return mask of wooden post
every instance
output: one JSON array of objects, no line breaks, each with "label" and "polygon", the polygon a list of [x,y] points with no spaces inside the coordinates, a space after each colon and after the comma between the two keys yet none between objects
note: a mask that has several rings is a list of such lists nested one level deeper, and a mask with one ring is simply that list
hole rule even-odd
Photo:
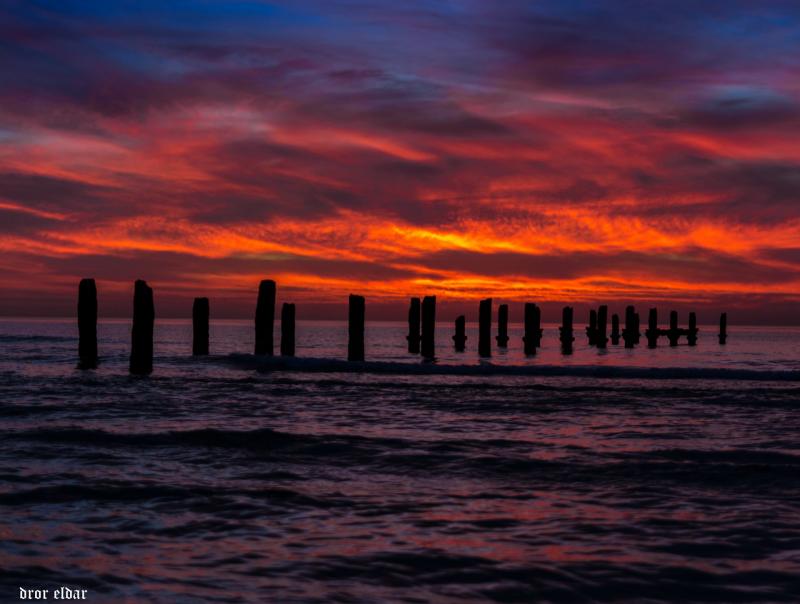
[{"label": "wooden post", "polygon": [[597,311],[593,309],[590,309],[589,324],[586,328],[586,332],[588,339],[588,346],[595,346],[597,342]]},{"label": "wooden post", "polygon": [[648,328],[645,333],[648,341],[648,348],[656,348],[659,335],[657,312],[657,308],[651,308],[649,312],[648,323]]},{"label": "wooden post", "polygon": [[720,329],[718,337],[720,345],[725,345],[727,341],[727,313],[722,313],[720,317]]},{"label": "wooden post", "polygon": [[97,308],[98,310],[96,285],[94,279],[82,279],[79,284],[78,303],[79,357],[79,369],[92,369],[97,367],[98,356],[97,337]]},{"label": "wooden post", "polygon": [[536,355],[536,349],[541,345],[542,330],[541,327],[541,313],[540,309],[536,304],[530,303],[526,303],[524,309],[524,335],[523,339],[524,345],[524,350],[526,355]]},{"label": "wooden post", "polygon": [[689,317],[689,325],[687,335],[688,342],[689,346],[695,346],[697,343],[698,335],[697,337],[698,332],[696,314],[695,312],[690,312]]},{"label": "wooden post", "polygon": [[274,281],[270,280],[261,280],[259,287],[255,321],[255,354],[272,356],[274,352],[273,338],[274,332],[274,321],[276,297],[276,285]]},{"label": "wooden post", "polygon": [[491,316],[492,298],[480,300],[479,309],[479,341],[478,348],[480,357],[491,357]]},{"label": "wooden post", "polygon": [[638,345],[640,342],[641,333],[640,330],[641,327],[640,322],[640,316],[638,312],[634,312],[633,317],[634,321],[633,344]]},{"label": "wooden post", "polygon": [[435,359],[435,320],[436,300],[436,296],[425,296],[422,301],[421,308],[421,354],[424,359]]},{"label": "wooden post", "polygon": [[668,332],[668,339],[671,347],[677,346],[679,342],[680,332],[678,325],[678,315],[677,311],[670,311],[670,326]]},{"label": "wooden post", "polygon": [[573,333],[573,308],[568,306],[563,308],[562,313],[562,325],[560,328],[560,339],[563,354],[571,354],[573,350],[573,344],[574,340]]},{"label": "wooden post", "polygon": [[455,323],[455,334],[453,337],[455,351],[460,352],[464,352],[465,348],[465,342],[467,338],[465,334],[465,316],[461,315],[456,318]]},{"label": "wooden post", "polygon": [[349,297],[348,338],[348,361],[364,361],[365,355],[364,335],[365,331],[365,297],[351,294]]},{"label": "wooden post", "polygon": [[501,304],[498,308],[498,334],[496,337],[498,347],[503,348],[507,347],[509,338],[508,335],[508,304]]},{"label": "wooden post", "polygon": [[209,324],[210,306],[208,297],[194,298],[192,310],[193,330],[193,343],[192,350],[194,356],[203,356],[209,354]]},{"label": "wooden post", "polygon": [[608,313],[608,307],[605,305],[600,305],[597,315],[597,324],[595,338],[597,349],[606,349],[608,341],[607,333]]},{"label": "wooden post", "polygon": [[410,299],[410,305],[408,313],[408,322],[409,332],[406,337],[408,345],[408,353],[420,354],[420,319],[421,315],[420,306],[420,298],[414,297]]},{"label": "wooden post", "polygon": [[281,311],[281,338],[280,347],[281,355],[291,357],[295,356],[295,328],[296,308],[294,303],[283,303]]},{"label": "wooden post", "polygon": [[612,345],[618,345],[620,341],[620,319],[618,313],[613,313],[612,318],[611,341]]},{"label": "wooden post", "polygon": [[636,315],[634,306],[628,305],[625,312],[625,326],[622,333],[625,348],[630,349],[634,347],[635,341],[635,332],[638,331],[636,324]]},{"label": "wooden post", "polygon": [[136,280],[134,291],[134,301],[130,363],[129,367],[130,373],[138,375],[147,375],[151,373],[153,368],[153,348],[154,310],[153,290],[142,280]]}]

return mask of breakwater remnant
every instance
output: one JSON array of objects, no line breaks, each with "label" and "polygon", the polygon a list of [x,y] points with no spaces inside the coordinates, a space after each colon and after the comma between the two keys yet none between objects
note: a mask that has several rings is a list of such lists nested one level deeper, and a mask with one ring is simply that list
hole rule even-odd
[{"label": "breakwater remnant", "polygon": [[153,372],[153,337],[155,316],[153,291],[144,280],[136,280],[134,287],[133,317],[131,335],[131,350],[129,368],[130,374],[141,375],[147,375]]},{"label": "breakwater remnant", "polygon": [[455,352],[465,352],[465,343],[467,339],[465,332],[465,315],[459,315],[455,321],[455,333],[453,337]]},{"label": "breakwater remnant", "polygon": [[96,284],[94,279],[87,278],[80,281],[78,296],[78,319],[79,341],[78,349],[79,355],[79,369],[92,369],[97,367],[98,357],[97,332],[97,321],[98,309]]},{"label": "breakwater remnant", "polygon": [[408,315],[408,323],[407,348],[409,353],[416,354],[420,354],[420,325],[421,317],[420,298],[416,297],[411,297]]},{"label": "breakwater remnant", "polygon": [[435,359],[435,326],[436,296],[425,296],[422,301],[421,308],[421,327],[420,352],[423,358],[428,359]]},{"label": "breakwater remnant", "polygon": [[524,309],[524,336],[523,338],[525,354],[529,356],[536,354],[536,350],[541,346],[541,341],[543,333],[541,326],[541,310],[535,303],[526,303]]},{"label": "breakwater remnant", "polygon": [[365,361],[365,346],[364,342],[365,328],[365,299],[363,296],[350,294],[349,299],[348,326],[348,361]]},{"label": "breakwater remnant", "polygon": [[479,341],[478,346],[479,356],[485,358],[491,356],[491,319],[492,299],[488,298],[480,301],[479,306]]},{"label": "breakwater remnant", "polygon": [[208,297],[199,297],[194,299],[192,309],[193,340],[192,347],[193,356],[203,356],[209,354],[209,327],[210,305]]},{"label": "breakwater remnant", "polygon": [[259,287],[256,310],[255,323],[255,354],[272,356],[274,353],[274,344],[273,340],[274,332],[274,322],[276,298],[276,285],[274,280],[261,280]]}]

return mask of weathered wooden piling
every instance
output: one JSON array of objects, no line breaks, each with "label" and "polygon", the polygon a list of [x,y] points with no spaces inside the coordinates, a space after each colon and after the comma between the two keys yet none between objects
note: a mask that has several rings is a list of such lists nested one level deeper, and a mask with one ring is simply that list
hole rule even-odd
[{"label": "weathered wooden piling", "polygon": [[640,320],[640,316],[638,312],[634,312],[633,315],[634,332],[633,333],[633,343],[637,346],[640,342],[641,335],[640,328],[641,327]]},{"label": "weathered wooden piling", "polygon": [[603,349],[607,348],[608,339],[607,334],[608,312],[608,307],[605,305],[601,305],[598,310],[597,317],[597,323],[595,335],[595,342],[598,349]]},{"label": "weathered wooden piling", "polygon": [[622,337],[624,341],[624,346],[629,349],[633,348],[636,342],[636,335],[638,332],[638,327],[636,324],[637,313],[636,313],[633,305],[627,305],[625,313],[625,325],[622,333]]},{"label": "weathered wooden piling", "polygon": [[134,290],[134,302],[131,338],[131,350],[129,370],[131,374],[142,375],[147,375],[151,373],[153,368],[153,334],[155,313],[154,308],[153,291],[144,280],[136,280]]},{"label": "weathered wooden piling", "polygon": [[96,283],[94,279],[82,279],[79,284],[78,301],[78,309],[79,351],[79,369],[92,369],[97,367],[98,356],[97,335],[97,317],[98,311]]},{"label": "weathered wooden piling", "polygon": [[420,300],[417,296],[410,299],[410,304],[408,314],[408,322],[409,332],[406,337],[408,345],[408,353],[420,354],[420,323],[421,317]]},{"label": "weathered wooden piling", "polygon": [[681,332],[678,326],[678,315],[677,311],[670,311],[670,326],[666,334],[668,338],[670,347],[674,347],[678,345]]},{"label": "weathered wooden piling", "polygon": [[453,337],[455,352],[464,352],[465,348],[465,343],[467,339],[465,332],[465,315],[459,315],[455,321],[455,334]]},{"label": "weathered wooden piling", "polygon": [[422,301],[421,308],[421,348],[420,352],[423,358],[427,359],[431,359],[435,358],[435,322],[436,300],[436,296],[425,296]]},{"label": "weathered wooden piling", "polygon": [[261,280],[259,287],[255,321],[255,354],[272,356],[274,352],[273,335],[274,337],[274,321],[276,297],[276,285],[274,281],[270,280]]},{"label": "weathered wooden piling", "polygon": [[541,323],[541,310],[535,303],[526,303],[524,309],[524,335],[523,339],[524,345],[524,351],[526,355],[536,355],[536,349],[541,345],[542,332]]},{"label": "weathered wooden piling", "polygon": [[727,341],[728,334],[727,333],[727,313],[722,313],[720,317],[720,330],[718,336],[720,345],[725,345]]},{"label": "weathered wooden piling", "polygon": [[296,331],[295,327],[296,311],[295,303],[283,303],[281,310],[281,334],[280,349],[281,355],[291,357],[295,356],[295,349],[296,345],[295,338]]},{"label": "weathered wooden piling", "polygon": [[564,354],[571,354],[573,350],[573,344],[574,340],[573,331],[573,308],[568,306],[563,308],[562,313],[562,325],[560,328],[560,337],[562,352]]},{"label": "weathered wooden piling", "polygon": [[659,335],[657,311],[656,307],[649,310],[648,324],[648,328],[645,333],[648,341],[648,347],[656,349]]},{"label": "weathered wooden piling", "polygon": [[612,314],[611,326],[612,324],[611,333],[611,341],[612,345],[618,345],[620,341],[620,319],[618,314]]},{"label": "weathered wooden piling", "polygon": [[491,320],[492,298],[480,300],[479,309],[479,338],[478,349],[480,357],[491,357]]},{"label": "weathered wooden piling", "polygon": [[695,346],[697,343],[698,335],[697,320],[695,312],[690,312],[689,317],[689,325],[687,333],[687,338],[689,346]]},{"label": "weathered wooden piling", "polygon": [[365,299],[363,296],[350,294],[349,299],[348,332],[348,361],[364,361],[365,357],[365,347],[364,343],[365,325]]},{"label": "weathered wooden piling", "polygon": [[498,308],[498,334],[496,337],[498,347],[503,348],[507,347],[509,338],[508,333],[508,304],[501,304]]},{"label": "weathered wooden piling", "polygon": [[589,324],[586,328],[586,332],[589,346],[595,346],[597,342],[597,311],[591,308],[589,316]]},{"label": "weathered wooden piling", "polygon": [[193,340],[192,350],[194,356],[203,356],[209,354],[209,324],[210,306],[208,297],[199,297],[194,299],[192,308]]}]

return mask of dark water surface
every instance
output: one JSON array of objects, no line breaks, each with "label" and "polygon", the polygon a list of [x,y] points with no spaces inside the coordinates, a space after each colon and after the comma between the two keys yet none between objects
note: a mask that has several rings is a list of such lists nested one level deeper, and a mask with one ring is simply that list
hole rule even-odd
[{"label": "dark water surface", "polygon": [[[75,371],[75,329],[71,322],[3,320],[0,329],[0,601],[18,601],[19,587],[82,587],[93,602],[294,602],[635,601],[798,602],[800,589],[800,332],[789,329],[734,329],[728,347],[720,348],[707,327],[697,348],[597,352],[579,344],[573,357],[562,359],[551,327],[539,357],[525,361],[519,350],[519,326],[512,328],[512,349],[491,361],[500,367],[571,368],[560,375],[491,372],[470,353],[460,358],[450,351],[448,329],[439,332],[440,367],[459,363],[475,369],[419,376],[394,366],[412,362],[403,351],[405,327],[398,324],[369,325],[367,355],[384,363],[381,373],[345,373],[313,361],[299,370],[256,371],[248,358],[228,354],[251,351],[251,324],[224,321],[212,325],[212,358],[200,362],[190,358],[191,325],[179,321],[157,324],[156,372],[146,379],[127,376],[128,322],[100,324],[102,365],[97,371]],[[298,355],[341,359],[347,326],[332,323],[298,324]],[[614,379],[597,377],[590,368],[616,367]],[[661,379],[669,367],[692,379]]]}]

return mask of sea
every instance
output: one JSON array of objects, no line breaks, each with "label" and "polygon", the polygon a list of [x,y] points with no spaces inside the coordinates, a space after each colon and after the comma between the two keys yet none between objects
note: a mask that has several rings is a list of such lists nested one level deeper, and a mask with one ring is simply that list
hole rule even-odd
[{"label": "sea", "polygon": [[365,363],[346,363],[347,325],[340,322],[297,322],[297,359],[253,357],[253,321],[211,321],[211,356],[192,358],[190,321],[156,321],[154,372],[148,377],[129,376],[130,321],[104,320],[98,325],[100,364],[96,370],[77,370],[77,330],[74,320],[1,319],[0,324],[0,602],[21,601],[21,590],[74,590],[89,602],[465,603],[472,602],[800,602],[800,328],[730,326],[727,346],[718,345],[715,326],[700,326],[699,345],[648,349],[645,340],[632,351],[611,344],[605,352],[589,346],[577,323],[574,354],[561,355],[556,326],[546,324],[542,346],[534,357],[523,356],[521,325],[511,324],[508,349],[494,348],[491,359],[477,358],[477,326],[467,324],[467,352],[453,352],[450,324],[437,328],[437,358],[431,363],[407,352],[404,323],[367,323]]}]

